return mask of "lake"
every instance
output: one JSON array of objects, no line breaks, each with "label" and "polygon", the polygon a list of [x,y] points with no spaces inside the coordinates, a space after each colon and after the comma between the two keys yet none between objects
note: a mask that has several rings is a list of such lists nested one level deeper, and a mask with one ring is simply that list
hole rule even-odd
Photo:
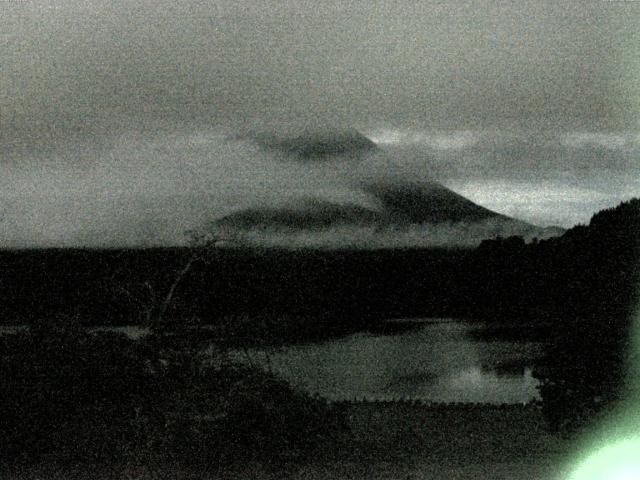
[{"label": "lake", "polygon": [[[261,365],[298,387],[331,400],[350,400],[355,399],[384,400],[411,399],[435,402],[508,403],[523,403],[540,398],[537,389],[538,382],[532,375],[533,365],[543,354],[544,344],[538,335],[517,335],[516,326],[500,330],[500,335],[495,335],[495,326],[449,319],[400,319],[386,322],[380,333],[357,333],[342,338],[307,344],[233,352],[231,356],[237,360]],[[143,337],[149,331],[141,326],[91,328],[92,331],[108,330],[122,332],[135,339]],[[0,328],[0,334],[16,332],[27,328],[21,325]]]},{"label": "lake", "polygon": [[[262,365],[298,387],[332,400],[363,399],[379,400],[410,399],[438,402],[523,403],[540,397],[536,388],[538,382],[532,375],[533,362],[542,355],[544,346],[541,341],[508,340],[492,336],[488,326],[456,320],[413,319],[393,322],[395,333],[357,333],[344,338],[304,345],[264,349],[250,349],[245,360]],[[247,354],[238,352],[240,359]]]}]

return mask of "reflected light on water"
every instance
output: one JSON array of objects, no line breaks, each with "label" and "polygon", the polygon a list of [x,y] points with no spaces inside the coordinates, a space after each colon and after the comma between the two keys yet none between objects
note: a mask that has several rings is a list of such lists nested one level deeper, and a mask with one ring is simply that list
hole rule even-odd
[{"label": "reflected light on water", "polygon": [[[343,339],[298,346],[289,346],[267,354],[263,351],[249,351],[250,355],[259,363],[269,367],[277,374],[298,387],[331,400],[348,400],[356,398],[383,400],[407,399],[438,402],[503,403],[525,403],[538,397],[537,380],[532,376],[531,367],[539,346],[531,342],[518,344],[508,341],[490,341],[474,338],[470,333],[472,326],[462,321],[433,322],[428,320],[419,327],[396,335],[353,334]],[[515,371],[498,371],[501,364],[515,362],[523,367]]]}]

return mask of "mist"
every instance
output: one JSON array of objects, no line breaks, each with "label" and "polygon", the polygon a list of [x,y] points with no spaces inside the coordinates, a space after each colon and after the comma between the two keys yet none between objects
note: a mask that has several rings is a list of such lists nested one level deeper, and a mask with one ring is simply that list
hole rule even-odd
[{"label": "mist", "polygon": [[[548,137],[534,145],[529,136],[517,137],[493,133],[437,133],[437,144],[408,142],[385,143],[373,132],[368,137],[378,142],[378,148],[308,162],[278,149],[267,149],[244,131],[242,135],[221,129],[204,129],[151,134],[134,132],[117,136],[97,147],[89,143],[77,144],[47,157],[32,155],[25,164],[6,165],[0,188],[3,208],[1,227],[3,245],[11,247],[53,246],[135,246],[184,245],[189,239],[186,231],[198,229],[230,214],[250,208],[295,205],[310,198],[345,205],[355,205],[376,211],[381,206],[360,185],[378,180],[438,181],[486,208],[541,226],[558,225],[566,227],[588,221],[593,211],[614,204],[640,191],[640,169],[633,161],[639,150],[637,139],[597,150],[585,143],[567,144],[565,136]],[[413,225],[404,230],[377,230],[354,225],[318,232],[258,231],[248,236],[265,244],[318,245],[425,245],[464,244],[499,233],[495,227],[452,225]],[[514,170],[503,165],[501,151],[529,159],[526,169]],[[578,161],[585,158],[591,168],[585,170]],[[481,139],[463,144],[459,138]],[[466,236],[461,240],[460,231],[465,227]]]}]

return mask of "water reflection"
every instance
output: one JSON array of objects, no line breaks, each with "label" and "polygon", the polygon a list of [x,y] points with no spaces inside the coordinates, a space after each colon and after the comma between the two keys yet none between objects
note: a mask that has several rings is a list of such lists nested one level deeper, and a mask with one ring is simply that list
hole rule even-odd
[{"label": "water reflection", "polygon": [[391,335],[359,333],[339,340],[309,345],[288,347],[278,350],[250,350],[253,361],[258,361],[294,384],[307,390],[333,400],[363,398],[386,400],[404,398],[449,402],[522,403],[538,397],[537,380],[532,377],[532,362],[542,353],[542,344],[538,342],[488,340],[473,334],[474,329],[485,327],[458,321],[423,321],[419,327]]}]

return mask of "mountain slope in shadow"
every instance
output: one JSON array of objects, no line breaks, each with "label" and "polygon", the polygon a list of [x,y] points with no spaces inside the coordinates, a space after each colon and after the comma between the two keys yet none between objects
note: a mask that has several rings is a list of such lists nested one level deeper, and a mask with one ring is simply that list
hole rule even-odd
[{"label": "mountain slope in shadow", "polygon": [[505,216],[478,205],[438,183],[433,181],[423,182],[384,182],[380,181],[367,185],[363,185],[363,190],[375,197],[383,206],[391,218],[401,223],[430,223],[453,222],[475,222],[492,218],[506,221],[513,220]]}]

